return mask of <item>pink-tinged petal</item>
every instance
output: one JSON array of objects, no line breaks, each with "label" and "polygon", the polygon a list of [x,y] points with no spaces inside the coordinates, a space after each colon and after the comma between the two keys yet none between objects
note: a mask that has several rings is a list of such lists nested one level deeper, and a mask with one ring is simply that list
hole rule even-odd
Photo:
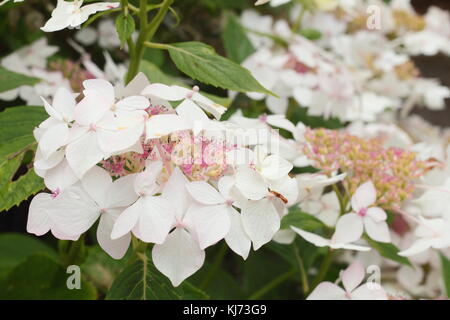
[{"label": "pink-tinged petal", "polygon": [[175,287],[179,285],[187,278],[193,274],[201,268],[204,262],[205,256],[205,252],[201,250],[197,242],[194,241],[189,233],[185,229],[177,228],[167,236],[166,241],[162,244],[153,246],[152,257],[155,267],[162,273],[167,276]]},{"label": "pink-tinged petal", "polygon": [[346,300],[346,298],[345,291],[341,288],[334,284],[330,282],[323,282],[319,284],[307,298],[307,300]]},{"label": "pink-tinged petal", "polygon": [[376,283],[368,283],[361,286],[351,293],[351,300],[388,300],[388,298],[386,292],[382,289],[380,285]]},{"label": "pink-tinged petal", "polygon": [[32,233],[38,236],[44,235],[46,233],[50,230],[50,220],[48,214],[48,208],[52,205],[53,199],[52,195],[47,193],[38,193],[32,200],[29,207],[28,217],[27,224],[27,232]]},{"label": "pink-tinged petal", "polygon": [[69,136],[69,129],[65,123],[61,123],[48,129],[44,133],[39,141],[39,147],[41,151],[44,158],[48,158],[61,147],[67,143]]},{"label": "pink-tinged petal", "polygon": [[122,237],[128,233],[137,225],[139,217],[144,210],[144,202],[142,198],[140,198],[132,205],[126,209],[120,214],[115,223],[112,230],[111,235],[111,239],[117,239]]},{"label": "pink-tinged petal", "polygon": [[121,100],[116,103],[116,107],[120,109],[128,110],[132,111],[137,110],[143,110],[147,109],[150,105],[150,101],[146,98],[142,96],[130,96]]},{"label": "pink-tinged petal", "polygon": [[108,172],[104,169],[98,166],[95,166],[86,173],[81,180],[82,185],[84,189],[97,204],[101,208],[106,208],[108,203],[107,198],[107,191],[111,186],[113,182],[111,177]]},{"label": "pink-tinged petal", "polygon": [[363,233],[363,219],[356,214],[350,213],[344,215],[340,217],[336,225],[335,233],[332,238],[332,243],[351,243],[359,240]]},{"label": "pink-tinged petal", "polygon": [[246,166],[240,166],[237,170],[236,177],[235,175],[236,182],[236,186],[247,199],[256,200],[261,199],[268,194],[268,190],[267,185],[262,176],[256,171]]},{"label": "pink-tinged petal", "polygon": [[365,270],[362,264],[358,261],[355,261],[346,268],[342,273],[342,282],[345,289],[348,293],[350,293],[364,280],[365,274]]},{"label": "pink-tinged petal", "polygon": [[193,224],[195,229],[200,248],[204,249],[211,245],[215,244],[226,236],[230,229],[230,220],[228,214],[226,205],[210,205],[206,206],[198,204],[192,204],[188,210],[188,215],[191,215]]},{"label": "pink-tinged petal", "polygon": [[373,219],[374,221],[379,222],[385,221],[387,219],[387,215],[385,211],[381,208],[377,207],[372,207],[367,209],[367,216]]},{"label": "pink-tinged petal", "polygon": [[99,94],[94,91],[92,91],[89,95],[85,96],[78,104],[75,109],[74,116],[75,122],[83,126],[90,126],[97,123],[101,119],[105,116],[106,113],[110,110],[111,106],[111,101],[103,96]]},{"label": "pink-tinged petal", "polygon": [[208,183],[204,181],[195,181],[187,184],[186,187],[192,197],[197,201],[202,204],[207,205],[217,205],[225,203],[226,200],[222,196],[213,186]]},{"label": "pink-tinged petal", "polygon": [[358,187],[351,199],[351,201],[352,209],[357,213],[362,209],[363,209],[367,208],[375,203],[376,199],[376,191],[375,187],[372,182],[372,181],[369,180]]},{"label": "pink-tinged petal", "polygon": [[173,114],[164,114],[160,115],[157,115],[150,117],[146,124],[146,139],[161,138],[159,137],[165,136],[173,132],[191,129],[191,124],[181,117],[177,115]]},{"label": "pink-tinged petal", "polygon": [[251,246],[251,241],[249,237],[245,231],[243,226],[240,214],[232,207],[228,207],[227,211],[229,216],[230,224],[229,232],[225,235],[225,240],[229,247],[236,253],[241,256],[244,260],[248,257]]},{"label": "pink-tinged petal", "polygon": [[88,132],[77,140],[69,144],[66,148],[66,157],[68,162],[70,166],[78,177],[81,178],[87,171],[93,167],[103,159],[107,156],[101,151],[97,141],[97,136],[95,132]]},{"label": "pink-tinged petal", "polygon": [[144,89],[141,94],[143,95],[154,96],[164,100],[171,101],[176,101],[184,99],[190,91],[190,90],[181,87],[175,86],[169,86],[159,83],[151,84]]},{"label": "pink-tinged petal", "polygon": [[380,242],[388,243],[392,241],[391,240],[388,224],[384,221],[380,221],[378,222],[369,217],[364,218],[364,223],[365,229],[369,237],[374,240]]},{"label": "pink-tinged petal", "polygon": [[54,205],[49,210],[49,214],[56,228],[64,234],[69,235],[78,235],[84,233],[93,225],[100,215],[100,210],[94,201],[80,186],[76,185],[61,192],[55,200]]},{"label": "pink-tinged petal", "polygon": [[324,238],[313,233],[305,231],[291,225],[291,229],[301,236],[302,238],[318,247],[330,246],[330,240]]},{"label": "pink-tinged petal", "polygon": [[130,244],[131,240],[131,235],[132,234],[128,233],[121,237],[113,240],[111,236],[114,224],[120,212],[120,211],[111,209],[101,215],[99,224],[97,230],[97,239],[102,249],[109,254],[112,258],[117,259],[121,259],[126,253]]},{"label": "pink-tinged petal", "polygon": [[129,174],[114,181],[110,186],[106,192],[107,196],[107,203],[108,203],[107,207],[111,208],[122,207],[126,207],[130,205],[137,200],[138,196],[134,190],[134,184],[137,174]]},{"label": "pink-tinged petal", "polygon": [[274,235],[280,228],[280,218],[275,208],[269,199],[262,199],[255,201],[250,201],[241,209],[241,219],[245,230],[249,237],[252,241],[254,250],[258,249],[263,245],[271,240]]},{"label": "pink-tinged petal", "polygon": [[162,197],[144,197],[142,200],[143,204],[142,207],[143,211],[141,212],[138,225],[139,227],[139,238],[145,242],[160,244],[164,242],[172,227],[175,223],[175,210],[171,203]]}]

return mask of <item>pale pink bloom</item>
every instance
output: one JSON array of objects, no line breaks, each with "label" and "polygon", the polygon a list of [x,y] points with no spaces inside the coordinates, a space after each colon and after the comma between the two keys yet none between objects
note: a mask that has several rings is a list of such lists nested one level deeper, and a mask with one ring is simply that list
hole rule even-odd
[{"label": "pale pink bloom", "polygon": [[363,266],[357,261],[354,261],[347,269],[342,272],[341,277],[344,289],[333,283],[327,281],[319,284],[308,297],[307,300],[388,300],[387,295],[382,287],[377,283],[371,282],[360,285],[363,281],[365,277],[365,271]]}]

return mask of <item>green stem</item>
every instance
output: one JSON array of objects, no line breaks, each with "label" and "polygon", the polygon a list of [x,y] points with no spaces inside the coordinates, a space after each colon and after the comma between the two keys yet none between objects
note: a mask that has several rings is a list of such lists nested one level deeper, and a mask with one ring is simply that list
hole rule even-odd
[{"label": "green stem", "polygon": [[312,290],[321,282],[324,280],[327,274],[332,261],[334,255],[335,250],[334,252],[330,247],[320,267],[319,272],[312,284],[311,289]]},{"label": "green stem", "polygon": [[304,5],[302,5],[300,10],[301,10],[298,16],[293,25],[292,30],[294,33],[298,32],[302,25],[302,21],[304,16],[306,12],[306,9]]},{"label": "green stem", "polygon": [[293,276],[297,273],[297,270],[294,268],[287,272],[282,274],[268,283],[263,287],[248,297],[248,300],[255,300],[259,299],[272,289],[278,286]]},{"label": "green stem", "polygon": [[300,254],[299,249],[295,242],[294,241],[293,246],[295,255],[297,262],[299,266],[301,285],[302,283],[302,289],[305,296],[309,291],[309,283],[307,273],[304,264],[304,262]]},{"label": "green stem", "polygon": [[156,32],[161,24],[165,16],[174,0],[164,0],[159,9],[157,13],[150,23],[148,23],[147,0],[140,0],[140,10],[139,14],[140,26],[140,32],[134,48],[134,53],[131,60],[128,72],[126,76],[125,82],[128,83],[137,75],[139,69],[140,63],[144,55],[146,47],[145,44],[146,41],[151,41]]},{"label": "green stem", "polygon": [[226,242],[223,242],[217,254],[213,264],[211,267],[203,280],[200,285],[200,288],[204,290],[209,286],[212,280],[216,274],[220,267],[227,252],[228,248]]}]

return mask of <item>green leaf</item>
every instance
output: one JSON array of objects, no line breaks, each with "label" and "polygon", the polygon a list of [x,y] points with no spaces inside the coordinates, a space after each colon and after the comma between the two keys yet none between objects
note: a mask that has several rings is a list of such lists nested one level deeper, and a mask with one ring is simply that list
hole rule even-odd
[{"label": "green leaf", "polygon": [[409,260],[405,257],[401,256],[398,255],[399,249],[394,245],[390,243],[384,243],[373,240],[366,236],[365,238],[369,245],[380,253],[380,255],[386,258],[397,262],[401,264],[411,266],[411,264]]},{"label": "green leaf", "polygon": [[87,275],[87,277],[97,288],[103,292],[107,292],[111,286],[114,280],[126,266],[127,257],[117,260],[112,258],[102,249],[98,246],[88,247],[87,249],[88,253],[85,261],[81,266],[82,272]]},{"label": "green leaf", "polygon": [[30,256],[23,262],[18,265],[4,278],[0,282],[0,299],[23,300],[35,300],[40,299],[53,300],[57,299],[70,300],[77,300],[81,299],[86,300],[96,299],[97,296],[95,288],[87,281],[81,280],[81,289],[76,289],[70,290],[67,286],[67,280],[70,274],[66,273],[66,269],[55,260],[46,254],[38,253]]},{"label": "green leaf", "polygon": [[447,297],[450,298],[450,260],[444,256],[441,252],[440,256],[441,260],[442,270],[444,281]]},{"label": "green leaf", "polygon": [[133,18],[130,14],[124,15],[126,14],[120,13],[122,14],[118,15],[115,21],[116,30],[119,36],[119,38],[121,42],[121,46],[123,47],[127,40],[127,39],[131,37],[135,30],[135,22]]},{"label": "green leaf", "polygon": [[45,253],[56,258],[56,252],[50,247],[43,242],[27,235],[16,233],[5,233],[0,235],[0,279],[4,276],[19,264],[23,262],[31,255],[37,253]]},{"label": "green leaf", "polygon": [[106,297],[109,300],[177,300],[189,298],[192,299],[198,299],[207,297],[205,293],[191,285],[184,283],[175,289],[168,279],[158,271],[150,260],[142,254],[139,259],[127,267],[118,275],[113,284]]},{"label": "green leaf", "polygon": [[249,39],[244,29],[235,16],[230,13],[227,18],[222,36],[223,41],[226,53],[229,58],[233,61],[240,64],[250,55],[256,51]]},{"label": "green leaf", "polygon": [[11,107],[0,113],[0,158],[16,153],[25,149],[35,142],[33,134],[33,129],[43,121],[48,118],[48,116],[43,107],[21,107]]},{"label": "green leaf", "polygon": [[311,215],[303,212],[297,208],[295,208],[290,210],[288,214],[284,216],[281,222],[281,229],[286,229],[290,227],[290,226],[294,226],[303,230],[308,231],[313,231],[322,228],[326,227],[323,222]]},{"label": "green leaf", "polygon": [[310,40],[316,40],[320,39],[322,35],[321,32],[315,29],[304,28],[306,29],[301,29],[298,33],[304,37]]},{"label": "green leaf", "polygon": [[36,145],[32,130],[48,117],[43,107],[11,107],[0,113],[0,211],[7,210],[14,206],[19,204],[30,196],[45,188],[41,178],[37,176],[33,170],[26,171],[14,181],[11,181],[21,166],[25,153],[29,150],[33,150]]},{"label": "green leaf", "polygon": [[40,79],[13,72],[6,69],[0,66],[0,93],[7,91],[26,85],[33,85],[41,81]]},{"label": "green leaf", "polygon": [[41,190],[45,188],[45,186],[42,178],[36,175],[34,171],[30,170],[25,174],[21,176],[18,180],[11,182],[4,186],[0,191],[0,211],[7,210],[15,206],[17,206],[23,201],[27,199]]},{"label": "green leaf", "polygon": [[169,53],[177,68],[192,78],[201,82],[225,89],[241,92],[258,92],[275,95],[265,88],[253,77],[249,71],[236,63],[217,54],[212,47],[200,42],[183,42],[181,43],[175,43],[167,46]]},{"label": "green leaf", "polygon": [[[140,71],[143,72],[152,83],[162,83],[168,85],[176,85],[184,87],[187,87],[187,85],[179,79],[175,77],[168,75],[160,70],[156,65],[148,61],[142,60],[140,66]],[[209,93],[201,92],[201,94],[215,102],[227,108],[231,103],[231,98],[220,97]]]}]

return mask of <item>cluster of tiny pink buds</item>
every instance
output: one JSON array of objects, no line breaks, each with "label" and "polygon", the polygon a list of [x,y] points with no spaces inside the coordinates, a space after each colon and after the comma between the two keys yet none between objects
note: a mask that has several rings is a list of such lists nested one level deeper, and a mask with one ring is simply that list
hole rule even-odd
[{"label": "cluster of tiny pink buds", "polygon": [[60,59],[50,63],[49,67],[51,71],[58,71],[62,72],[64,78],[69,79],[71,88],[75,92],[81,92],[83,89],[82,83],[86,80],[95,78],[90,72],[82,68],[80,62],[74,62],[70,60],[66,59]]},{"label": "cluster of tiny pink buds", "polygon": [[307,129],[305,134],[306,142],[304,148],[305,154],[313,161],[315,167],[329,173],[339,170],[348,174],[343,182],[344,186],[349,194],[353,194],[359,185],[371,179],[377,190],[377,205],[387,208],[392,208],[410,197],[414,190],[413,181],[423,175],[426,171],[427,166],[425,162],[417,160],[415,153],[396,148],[384,148],[380,139],[365,139],[354,136],[342,131],[322,129]]}]

